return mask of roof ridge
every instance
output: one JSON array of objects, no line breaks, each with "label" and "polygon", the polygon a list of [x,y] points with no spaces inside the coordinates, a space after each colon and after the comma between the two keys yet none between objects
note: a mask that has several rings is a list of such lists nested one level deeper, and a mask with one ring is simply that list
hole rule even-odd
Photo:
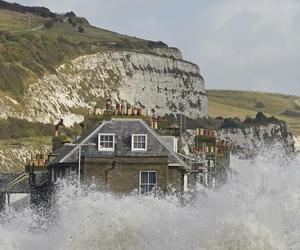
[{"label": "roof ridge", "polygon": [[140,121],[152,134],[170,153],[180,162],[182,163],[185,168],[189,168],[187,164],[177,155],[161,137],[158,133],[151,128],[144,120],[140,119]]},{"label": "roof ridge", "polygon": [[61,163],[65,160],[72,154],[77,150],[77,148],[90,138],[92,136],[95,134],[97,130],[104,126],[104,124],[106,124],[112,121],[104,121],[100,124],[89,134],[80,142],[69,152],[61,159],[60,158],[59,163]]},{"label": "roof ridge", "polygon": [[174,151],[163,139],[160,135],[147,124],[143,119],[139,118],[112,118],[112,119],[108,121],[104,121],[96,127],[93,131],[80,141],[77,145],[72,148],[70,148],[66,154],[57,162],[61,163],[63,162],[67,159],[79,148],[79,146],[83,144],[93,136],[100,129],[106,124],[110,123],[113,121],[132,121],[139,122],[151,133],[154,138],[158,140],[169,153],[177,160],[180,165],[181,163],[184,168],[189,169],[189,167]]}]

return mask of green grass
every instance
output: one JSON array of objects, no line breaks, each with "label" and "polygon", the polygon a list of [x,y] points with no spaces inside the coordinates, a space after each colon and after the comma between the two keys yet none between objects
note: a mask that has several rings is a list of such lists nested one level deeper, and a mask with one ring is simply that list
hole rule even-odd
[{"label": "green grass", "polygon": [[[32,82],[41,77],[48,72],[54,72],[56,67],[81,55],[91,54],[105,50],[131,50],[151,53],[153,47],[165,47],[166,45],[160,42],[154,42],[124,35],[114,32],[92,26],[83,18],[77,17],[72,17],[72,22],[66,21],[66,17],[58,15],[56,18],[45,18],[28,13],[22,13],[0,9],[0,91],[6,92],[20,99],[28,87]],[[50,29],[29,30],[44,24],[49,23],[50,20],[53,24]],[[78,29],[80,25],[85,31],[81,33]]]},{"label": "green grass", "polygon": [[[12,118],[9,117],[8,119],[0,119],[0,140],[17,140],[15,141],[22,140],[28,138],[50,137],[54,135],[54,124],[47,124],[36,122],[30,122],[24,119]],[[63,133],[68,137],[72,139],[81,133],[81,128],[79,124],[75,123],[72,127],[68,128],[63,128]]]},{"label": "green grass", "polygon": [[27,13],[13,12],[8,10],[0,9],[0,30],[8,30],[13,32],[37,27],[38,26],[49,20],[48,18],[44,18],[33,14]]},{"label": "green grass", "polygon": [[[295,134],[300,135],[300,118],[281,114],[287,110],[295,110],[295,100],[299,100],[300,98],[299,96],[286,95],[270,93],[243,91],[219,90],[208,90],[209,110],[209,115],[213,117],[221,116],[226,117],[238,117],[243,120],[247,115],[254,116],[259,110],[269,116],[274,116],[279,119],[286,121],[291,130]],[[257,107],[257,103],[264,104],[261,108]]]},{"label": "green grass", "polygon": [[52,137],[48,136],[42,136],[40,137],[31,137],[15,139],[0,139],[0,145],[4,146],[19,145],[25,146],[42,145],[51,145],[52,141]]},{"label": "green grass", "polygon": [[54,129],[53,125],[34,122],[30,122],[26,120],[14,118],[9,118],[5,120],[0,120],[0,139],[19,139],[29,137],[34,137],[49,136],[53,135],[53,131]]}]

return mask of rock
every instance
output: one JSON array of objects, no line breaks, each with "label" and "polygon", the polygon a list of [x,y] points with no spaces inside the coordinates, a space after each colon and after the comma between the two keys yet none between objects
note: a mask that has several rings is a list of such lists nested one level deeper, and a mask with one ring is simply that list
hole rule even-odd
[{"label": "rock", "polygon": [[181,60],[181,55],[179,51],[174,49],[163,48],[156,51],[159,55],[125,51],[106,51],[90,55],[81,56],[57,68],[55,74],[48,73],[30,86],[23,99],[23,105],[18,105],[15,100],[2,98],[0,105],[2,119],[10,116],[22,118],[32,121],[37,121],[47,123],[53,123],[63,117],[67,127],[82,120],[84,111],[91,108],[98,102],[108,97],[118,100],[125,100],[133,104],[137,102],[150,109],[155,109],[158,115],[171,114],[184,114],[191,118],[198,118],[207,117],[207,97],[202,76],[197,65]]},{"label": "rock", "polygon": [[40,143],[31,143],[30,145],[24,144],[25,145],[19,144],[15,144],[7,145],[9,144],[2,145],[1,143],[0,148],[0,172],[15,172],[19,173],[24,171],[25,165],[27,159],[30,159],[31,155],[41,154],[48,155],[51,150],[51,146],[46,144]]},{"label": "rock", "polygon": [[295,151],[293,137],[288,128],[285,122],[280,122],[276,123],[271,123],[267,125],[253,125],[246,128],[242,128],[222,129],[217,131],[217,136],[219,140],[223,140],[231,142],[235,145],[241,147],[241,156],[247,157],[256,155],[258,153],[266,147],[270,147],[274,145],[274,143],[279,143],[285,149],[286,153],[291,153]]}]

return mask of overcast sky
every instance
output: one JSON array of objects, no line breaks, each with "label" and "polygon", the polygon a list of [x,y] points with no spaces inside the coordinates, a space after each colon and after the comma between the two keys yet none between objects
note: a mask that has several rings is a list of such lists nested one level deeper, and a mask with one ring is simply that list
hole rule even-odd
[{"label": "overcast sky", "polygon": [[300,95],[300,0],[165,0],[40,0],[16,0],[19,4],[45,6],[56,12],[74,11],[77,15],[86,17],[93,25],[126,34],[154,40],[161,40],[181,50],[185,59],[189,60],[198,64],[205,79],[207,88],[254,90],[295,94]]}]

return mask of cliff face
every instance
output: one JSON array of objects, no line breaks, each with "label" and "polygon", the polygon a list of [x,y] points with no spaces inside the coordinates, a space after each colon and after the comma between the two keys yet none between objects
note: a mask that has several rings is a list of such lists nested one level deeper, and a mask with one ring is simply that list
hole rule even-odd
[{"label": "cliff face", "polygon": [[274,143],[278,143],[280,145],[285,149],[286,153],[291,153],[295,151],[294,145],[294,141],[293,137],[288,128],[284,122],[278,122],[280,123],[265,125],[257,126],[253,126],[246,128],[224,129],[217,131],[217,137],[221,140],[229,141],[237,145],[241,148],[240,152],[240,156],[248,157],[252,157],[258,153],[266,147],[274,146]]},{"label": "cliff face", "polygon": [[148,54],[125,51],[107,51],[79,57],[57,68],[55,73],[46,75],[33,83],[25,94],[23,99],[20,103],[9,96],[3,96],[0,103],[1,117],[15,116],[24,118],[31,121],[54,122],[60,118],[64,118],[67,126],[82,120],[82,113],[108,97],[118,100],[125,100],[131,103],[139,103],[146,108],[155,109],[157,114],[182,113],[192,118],[207,117],[207,97],[202,76],[197,65],[182,60],[180,52],[175,49],[161,49],[153,54]]},{"label": "cliff face", "polygon": [[[92,108],[96,106],[103,106],[107,98],[125,101],[131,104],[136,104],[155,111],[158,115],[183,113],[191,118],[207,117],[207,97],[202,76],[197,65],[184,61],[180,51],[160,41],[152,41],[130,36],[91,26],[85,18],[76,16],[73,12],[62,14],[53,13],[46,8],[28,7],[6,2],[0,0],[0,33],[0,119],[4,120],[10,117],[29,121],[56,124],[62,117],[66,126],[83,121],[83,117]],[[0,136],[5,146],[0,146],[0,167],[4,171],[13,169],[19,171],[26,158],[30,157],[30,153],[43,153],[47,150],[30,142],[20,145],[18,140],[9,145],[10,139],[21,138],[12,133],[9,137]],[[32,135],[33,128],[29,127],[24,135],[27,141]],[[40,130],[36,125],[35,129]]]},{"label": "cliff face", "polygon": [[7,144],[0,144],[0,172],[23,172],[25,167],[26,159],[30,159],[31,155],[42,154],[47,155],[51,152],[51,147],[50,143],[42,142],[30,142],[25,144],[21,143]]},{"label": "cliff face", "polygon": [[300,150],[300,136],[294,136],[295,146],[296,153],[297,151],[299,154]]}]

